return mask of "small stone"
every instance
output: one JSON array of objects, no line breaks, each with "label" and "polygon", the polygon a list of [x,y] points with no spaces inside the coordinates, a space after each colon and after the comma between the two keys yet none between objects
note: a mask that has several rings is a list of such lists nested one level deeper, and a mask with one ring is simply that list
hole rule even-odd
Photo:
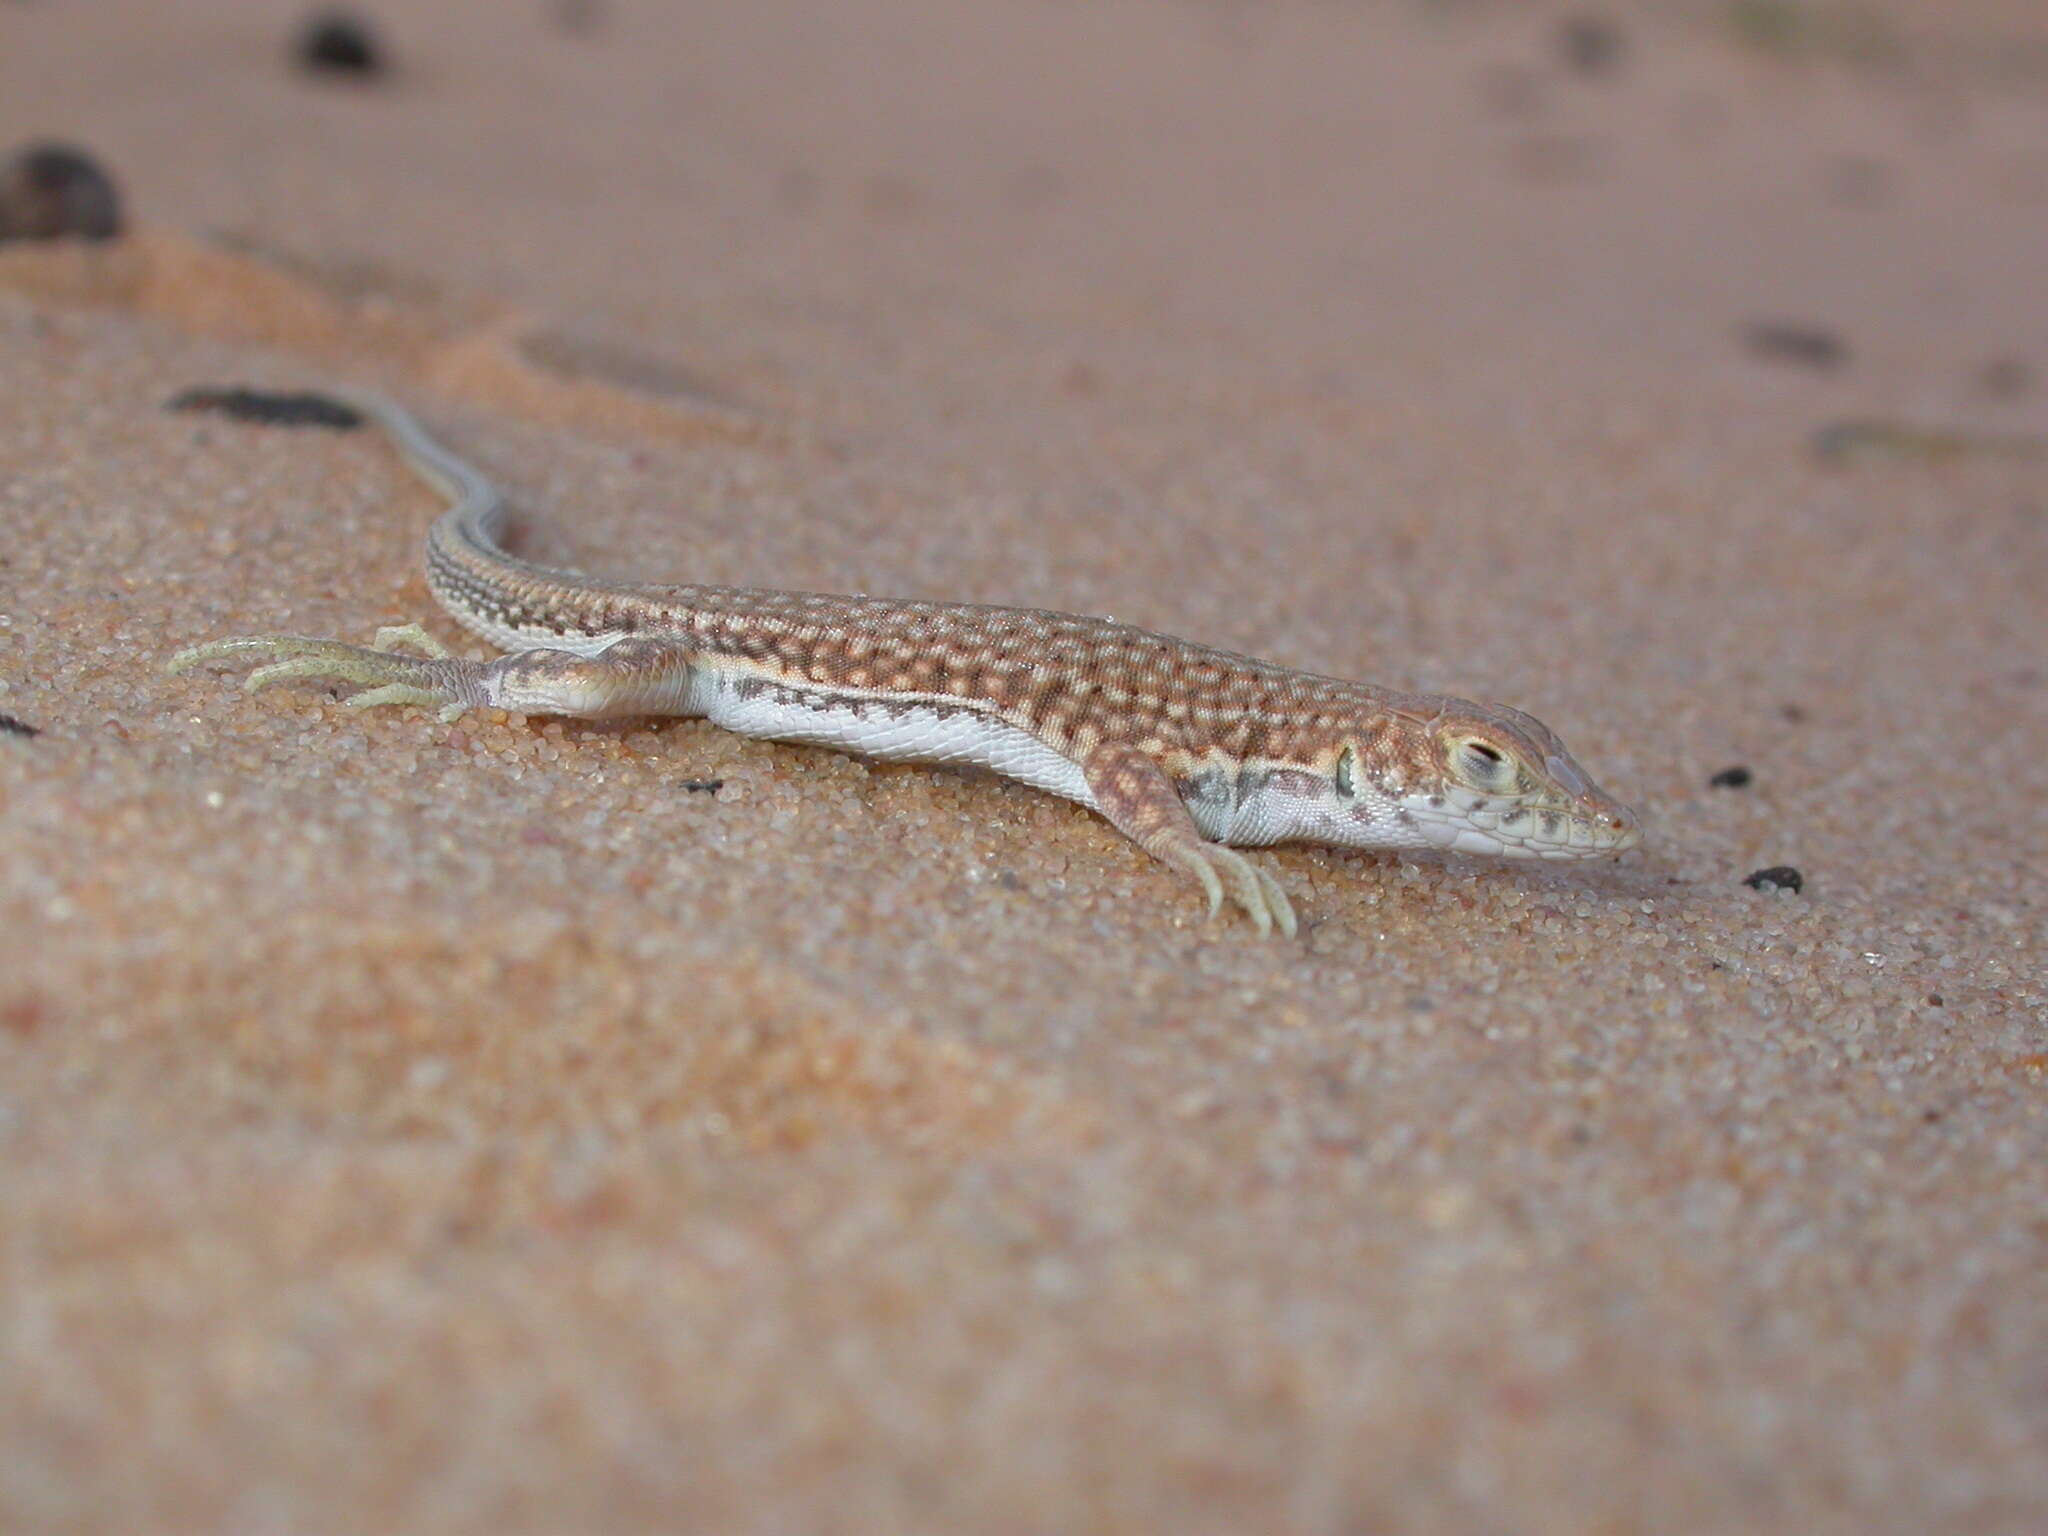
[{"label": "small stone", "polygon": [[1978,372],[1976,381],[1979,392],[1996,399],[2013,399],[2025,394],[2032,388],[2034,377],[2032,368],[2022,359],[2010,355],[1989,360]]},{"label": "small stone", "polygon": [[1821,370],[1834,370],[1848,360],[1849,348],[1837,332],[1821,326],[1796,322],[1760,321],[1745,326],[1741,334],[1749,350],[1765,359]]},{"label": "small stone", "polygon": [[0,241],[11,239],[50,240],[72,237],[98,241],[119,237],[123,224],[118,191],[108,174],[86,153],[63,144],[41,142],[16,153],[0,170]]},{"label": "small stone", "polygon": [[578,34],[589,34],[598,31],[607,21],[605,0],[554,0],[552,11],[556,23],[563,31]]},{"label": "small stone", "polygon": [[9,734],[31,739],[41,734],[40,728],[29,724],[9,714],[0,713],[0,734]]},{"label": "small stone", "polygon": [[1710,788],[1746,788],[1752,781],[1752,771],[1746,765],[1732,765],[1713,774],[1708,781]]},{"label": "small stone", "polygon": [[1619,66],[1626,50],[1625,36],[1617,25],[1604,17],[1592,14],[1581,14],[1566,18],[1557,32],[1558,49],[1566,64],[1578,73],[1590,76],[1609,74]]},{"label": "small stone", "polygon": [[373,78],[387,70],[386,58],[375,34],[364,19],[343,9],[317,13],[303,27],[294,46],[294,59],[301,69],[311,73]]},{"label": "small stone", "polygon": [[1742,883],[1758,891],[1785,889],[1797,893],[1803,889],[1803,876],[1797,868],[1789,866],[1774,866],[1753,872]]}]

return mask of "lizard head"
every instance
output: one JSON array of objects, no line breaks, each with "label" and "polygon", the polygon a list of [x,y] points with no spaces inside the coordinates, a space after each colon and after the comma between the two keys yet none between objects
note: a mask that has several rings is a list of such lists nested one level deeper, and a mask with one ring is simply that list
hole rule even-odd
[{"label": "lizard head", "polygon": [[1348,847],[1439,850],[1520,858],[1579,859],[1620,854],[1642,841],[1636,814],[1597,786],[1548,727],[1518,710],[1437,696],[1380,697],[1312,745],[1285,751],[1238,774],[1229,815],[1230,841],[1254,844],[1300,839]]},{"label": "lizard head", "polygon": [[1618,854],[1639,844],[1642,832],[1634,812],[1599,788],[1548,727],[1527,714],[1501,706],[1447,698],[1433,718],[1421,723],[1418,771],[1395,795],[1429,846],[1500,856],[1576,859]]}]

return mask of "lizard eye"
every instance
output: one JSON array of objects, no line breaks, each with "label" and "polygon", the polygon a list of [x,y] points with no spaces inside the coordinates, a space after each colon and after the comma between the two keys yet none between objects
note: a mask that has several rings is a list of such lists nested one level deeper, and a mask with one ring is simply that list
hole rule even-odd
[{"label": "lizard eye", "polygon": [[1513,776],[1513,770],[1504,754],[1490,743],[1474,738],[1466,738],[1455,745],[1452,754],[1453,766],[1459,777],[1478,788],[1491,789],[1501,786]]}]

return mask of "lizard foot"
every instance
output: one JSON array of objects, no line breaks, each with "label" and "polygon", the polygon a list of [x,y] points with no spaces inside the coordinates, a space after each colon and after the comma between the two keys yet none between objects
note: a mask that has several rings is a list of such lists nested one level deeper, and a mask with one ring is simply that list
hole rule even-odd
[{"label": "lizard foot", "polygon": [[[365,685],[364,690],[343,700],[346,707],[360,709],[395,704],[414,704],[439,708],[441,720],[451,722],[470,709],[486,704],[485,665],[457,658],[418,625],[381,627],[371,647],[298,636],[254,636],[229,638],[184,649],[168,659],[165,670],[176,673],[210,661],[262,656],[279,658],[252,671],[243,684],[248,692],[294,677],[328,677]],[[425,655],[404,654],[395,647],[410,644]]]},{"label": "lizard foot", "polygon": [[1249,918],[1262,937],[1277,928],[1286,937],[1296,936],[1298,925],[1292,903],[1278,881],[1258,865],[1230,847],[1203,841],[1177,840],[1165,847],[1153,849],[1157,856],[1195,876],[1209,896],[1209,914],[1212,919],[1219,912],[1226,894]]},{"label": "lizard foot", "polygon": [[1276,929],[1292,938],[1299,927],[1291,902],[1277,881],[1234,849],[1204,839],[1173,781],[1157,760],[1127,742],[1105,744],[1087,759],[1084,770],[1098,810],[1145,851],[1196,879],[1207,893],[1211,919],[1219,912],[1226,895],[1246,913],[1261,936]]}]

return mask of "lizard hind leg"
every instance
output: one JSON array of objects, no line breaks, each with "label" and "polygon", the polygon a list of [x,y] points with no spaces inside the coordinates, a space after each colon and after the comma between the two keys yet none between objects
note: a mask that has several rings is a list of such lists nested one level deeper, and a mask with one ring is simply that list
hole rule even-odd
[{"label": "lizard hind leg", "polygon": [[[176,673],[210,661],[265,657],[276,658],[254,669],[243,682],[249,693],[292,678],[331,678],[364,685],[364,690],[343,701],[348,708],[367,708],[390,704],[415,704],[439,708],[443,719],[450,722],[468,710],[488,703],[487,665],[454,657],[417,626],[391,626],[380,630],[371,648],[338,641],[287,635],[234,637],[187,648],[170,657],[165,670]],[[392,648],[403,641],[418,645],[427,655],[403,654]]]},{"label": "lizard hind leg", "polygon": [[[452,721],[472,708],[495,707],[519,713],[587,718],[696,713],[696,674],[686,648],[661,639],[623,639],[595,655],[538,648],[480,662],[454,657],[417,626],[390,626],[379,630],[373,647],[295,636],[236,637],[192,647],[171,657],[166,668],[176,673],[205,662],[259,656],[277,658],[253,670],[243,685],[249,692],[294,677],[322,677],[362,684],[365,690],[343,701],[352,709],[404,703],[438,708],[443,721]],[[394,648],[403,642],[428,652],[424,655],[404,654]]]},{"label": "lizard hind leg", "polygon": [[1262,936],[1276,929],[1288,937],[1296,935],[1298,924],[1291,902],[1276,880],[1238,851],[1204,839],[1169,775],[1161,766],[1132,747],[1118,745],[1099,750],[1086,766],[1088,782],[1099,809],[1121,831],[1155,857],[1199,881],[1208,897],[1211,918],[1219,911],[1226,897],[1243,910]]},{"label": "lizard hind leg", "polygon": [[1294,937],[1299,926],[1290,899],[1274,877],[1234,849],[1201,840],[1154,836],[1141,844],[1156,857],[1195,876],[1209,894],[1211,917],[1219,910],[1224,893],[1245,912],[1262,936],[1276,929],[1285,936]]}]

